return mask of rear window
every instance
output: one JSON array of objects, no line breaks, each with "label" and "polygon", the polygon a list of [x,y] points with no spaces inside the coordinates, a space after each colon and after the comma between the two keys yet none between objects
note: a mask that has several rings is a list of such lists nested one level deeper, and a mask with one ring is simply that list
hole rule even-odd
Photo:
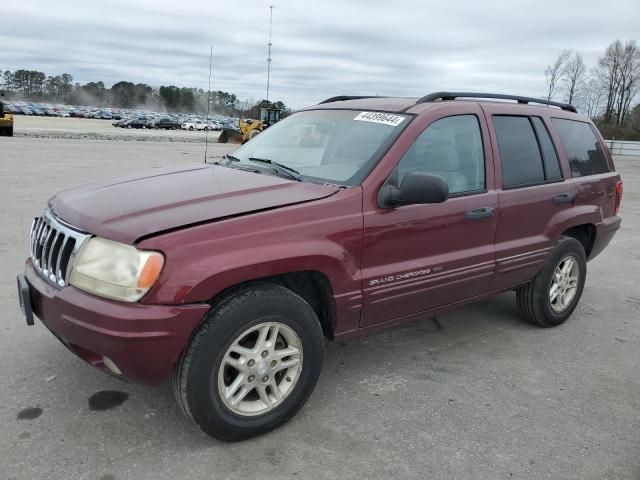
[{"label": "rear window", "polygon": [[544,171],[541,154],[533,128],[528,117],[520,116],[494,116],[493,121],[498,141],[502,170],[503,187],[514,187],[545,182]]},{"label": "rear window", "polygon": [[578,121],[556,118],[551,119],[560,137],[568,158],[573,177],[578,177],[609,172],[609,166],[605,155],[601,145],[591,127],[588,123]]}]

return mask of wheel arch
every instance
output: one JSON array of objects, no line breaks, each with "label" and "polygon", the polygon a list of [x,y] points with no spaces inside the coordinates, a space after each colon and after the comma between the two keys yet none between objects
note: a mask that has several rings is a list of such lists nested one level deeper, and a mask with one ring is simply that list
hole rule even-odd
[{"label": "wheel arch", "polygon": [[595,242],[595,238],[597,230],[597,225],[601,223],[603,219],[601,209],[594,205],[581,205],[559,211],[552,219],[545,233],[553,242],[557,242],[562,235],[568,236],[577,239],[584,246],[587,257],[589,259]]},{"label": "wheel arch", "polygon": [[301,297],[312,307],[320,322],[324,336],[331,340],[334,338],[336,321],[336,310],[333,298],[333,290],[329,278],[322,272],[318,270],[297,270],[243,281],[225,288],[208,301],[213,307],[227,298],[242,290],[258,287],[262,284],[277,284],[289,289]]},{"label": "wheel arch", "polygon": [[592,223],[586,223],[584,224],[576,225],[563,231],[561,235],[571,237],[579,241],[584,248],[587,259],[589,259],[595,242],[596,231],[596,225]]}]

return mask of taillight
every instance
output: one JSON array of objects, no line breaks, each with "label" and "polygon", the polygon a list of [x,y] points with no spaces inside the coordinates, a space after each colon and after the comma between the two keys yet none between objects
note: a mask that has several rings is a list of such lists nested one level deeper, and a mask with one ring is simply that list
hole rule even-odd
[{"label": "taillight", "polygon": [[622,180],[619,180],[616,184],[615,194],[616,193],[615,199],[615,203],[614,214],[617,215],[620,209],[621,202],[623,191],[623,184]]}]

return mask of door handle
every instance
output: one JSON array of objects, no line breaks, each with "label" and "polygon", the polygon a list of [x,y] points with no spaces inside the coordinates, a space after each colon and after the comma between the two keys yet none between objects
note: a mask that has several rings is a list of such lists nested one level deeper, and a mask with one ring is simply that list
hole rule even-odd
[{"label": "door handle", "polygon": [[563,193],[558,195],[554,196],[552,200],[554,204],[560,204],[571,203],[573,199],[573,194],[567,193]]},{"label": "door handle", "polygon": [[492,207],[484,207],[476,209],[465,211],[465,218],[469,220],[478,220],[491,217],[493,216],[494,210]]}]

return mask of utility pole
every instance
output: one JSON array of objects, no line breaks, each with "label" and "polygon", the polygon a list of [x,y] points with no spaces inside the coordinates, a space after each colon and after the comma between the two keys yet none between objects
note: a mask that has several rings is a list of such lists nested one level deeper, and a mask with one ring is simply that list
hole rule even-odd
[{"label": "utility pole", "polygon": [[266,100],[269,101],[270,77],[270,68],[272,59],[271,58],[272,36],[272,23],[273,11],[274,5],[269,5],[270,11],[269,34],[268,51],[268,55],[267,62],[268,66],[267,75],[267,83]]}]

